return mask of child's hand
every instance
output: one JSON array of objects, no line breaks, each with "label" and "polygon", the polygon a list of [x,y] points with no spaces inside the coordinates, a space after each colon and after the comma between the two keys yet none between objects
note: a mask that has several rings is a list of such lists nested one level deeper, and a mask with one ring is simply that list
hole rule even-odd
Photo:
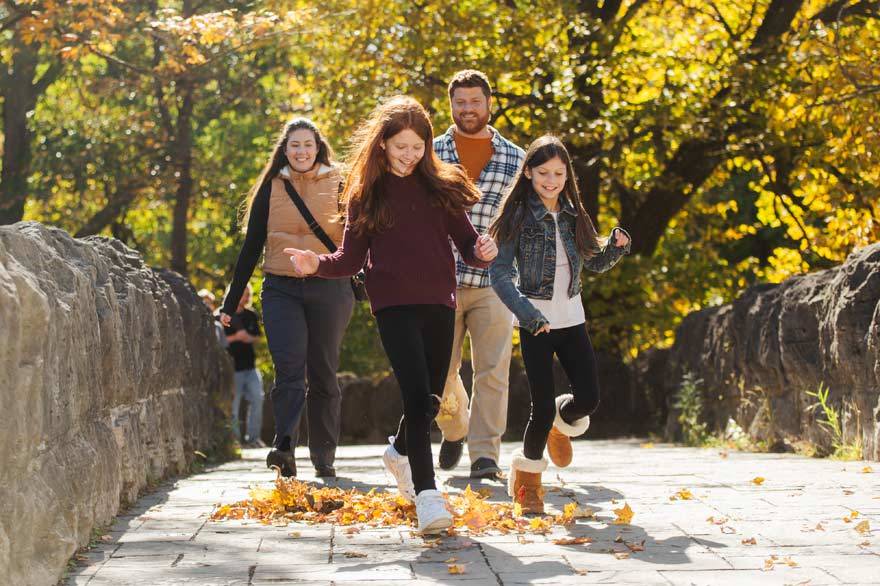
[{"label": "child's hand", "polygon": [[294,248],[284,248],[283,252],[290,255],[291,261],[294,266],[294,271],[301,276],[306,276],[314,274],[317,270],[319,265],[319,260],[317,254],[309,250],[302,250]]},{"label": "child's hand", "polygon": [[548,333],[552,330],[549,323],[545,323],[533,334],[536,336],[543,333]]},{"label": "child's hand", "polygon": [[621,230],[616,230],[615,233],[614,246],[621,248],[625,247],[629,243],[629,239],[625,233]]},{"label": "child's hand", "polygon": [[482,235],[477,239],[475,254],[481,260],[487,262],[494,260],[497,255],[498,250],[495,241],[488,235]]},{"label": "child's hand", "polygon": [[225,313],[221,312],[220,314],[220,318],[219,320],[222,325],[226,327],[229,327],[231,323],[231,316]]}]

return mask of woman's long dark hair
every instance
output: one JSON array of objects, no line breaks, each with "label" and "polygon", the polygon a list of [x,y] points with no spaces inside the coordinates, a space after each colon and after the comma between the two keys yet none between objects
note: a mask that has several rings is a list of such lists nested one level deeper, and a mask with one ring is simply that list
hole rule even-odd
[{"label": "woman's long dark hair", "polygon": [[277,176],[283,168],[289,164],[285,151],[290,135],[297,130],[306,129],[314,134],[317,150],[315,165],[324,165],[331,166],[334,155],[332,149],[315,124],[309,118],[299,117],[291,120],[284,125],[278,136],[272,154],[260,174],[258,179],[248,194],[245,204],[244,214],[242,224],[246,226],[254,199],[259,191],[269,182]]},{"label": "woman's long dark hair", "polygon": [[526,213],[529,213],[529,197],[539,197],[535,192],[530,178],[526,177],[524,170],[528,169],[532,172],[536,168],[557,156],[564,164],[567,172],[566,181],[560,193],[560,202],[567,201],[576,211],[575,238],[578,250],[584,258],[590,258],[600,250],[600,244],[594,224],[583,206],[577,186],[577,181],[568,151],[560,139],[552,135],[544,135],[534,141],[527,151],[524,162],[515,181],[503,199],[500,209],[489,228],[489,234],[500,243],[516,239],[522,228]]},{"label": "woman's long dark hair", "polygon": [[435,204],[452,213],[468,208],[479,200],[481,194],[462,168],[441,161],[433,149],[433,129],[427,112],[415,99],[404,96],[396,96],[377,106],[367,120],[362,124],[353,137],[348,177],[343,194],[344,201],[357,207],[360,211],[351,226],[354,231],[374,234],[385,230],[392,225],[391,213],[386,200],[377,188],[377,184],[390,170],[382,143],[406,129],[413,130],[425,143],[425,152],[413,172],[418,174],[426,184],[429,193],[435,200]]}]

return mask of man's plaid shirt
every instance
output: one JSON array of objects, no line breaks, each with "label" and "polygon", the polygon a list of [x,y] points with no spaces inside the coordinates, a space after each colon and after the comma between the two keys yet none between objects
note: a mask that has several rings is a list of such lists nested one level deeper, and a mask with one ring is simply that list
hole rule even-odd
[{"label": "man's plaid shirt", "polygon": [[[525,151],[502,137],[499,132],[491,127],[493,155],[482,171],[476,184],[482,194],[480,201],[475,204],[470,211],[470,219],[479,234],[486,234],[505,192],[512,183],[525,157]],[[456,272],[458,287],[486,288],[490,286],[488,270],[470,267],[461,260],[456,251]],[[455,126],[451,126],[446,133],[435,138],[433,146],[440,159],[448,163],[461,164],[455,144]]]}]

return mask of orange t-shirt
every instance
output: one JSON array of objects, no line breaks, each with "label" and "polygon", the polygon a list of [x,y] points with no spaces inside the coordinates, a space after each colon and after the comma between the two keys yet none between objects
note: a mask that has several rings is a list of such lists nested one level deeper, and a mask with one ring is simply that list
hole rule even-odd
[{"label": "orange t-shirt", "polygon": [[461,163],[472,180],[476,182],[479,178],[482,171],[491,158],[493,153],[491,137],[481,138],[473,138],[461,136],[458,132],[454,137],[456,147]]}]

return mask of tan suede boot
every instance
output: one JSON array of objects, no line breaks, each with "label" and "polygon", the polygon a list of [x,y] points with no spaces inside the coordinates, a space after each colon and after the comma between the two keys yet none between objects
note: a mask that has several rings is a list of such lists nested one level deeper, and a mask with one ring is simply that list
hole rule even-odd
[{"label": "tan suede boot", "polygon": [[555,466],[562,468],[567,466],[571,463],[573,454],[572,446],[570,438],[553,426],[550,431],[547,441],[547,450],[551,460]]},{"label": "tan suede boot", "polygon": [[572,462],[573,450],[570,438],[579,436],[586,432],[590,423],[590,417],[586,416],[569,424],[562,419],[560,412],[561,407],[564,402],[573,398],[572,394],[564,394],[557,397],[555,401],[556,407],[556,413],[553,425],[547,439],[547,449],[551,460],[557,467],[566,467]]},{"label": "tan suede boot", "polygon": [[513,457],[510,473],[508,477],[508,494],[512,497],[514,502],[520,504],[523,514],[544,514],[544,492],[541,482],[542,473],[547,467],[546,459],[532,460],[524,457],[521,450],[517,450]]}]

